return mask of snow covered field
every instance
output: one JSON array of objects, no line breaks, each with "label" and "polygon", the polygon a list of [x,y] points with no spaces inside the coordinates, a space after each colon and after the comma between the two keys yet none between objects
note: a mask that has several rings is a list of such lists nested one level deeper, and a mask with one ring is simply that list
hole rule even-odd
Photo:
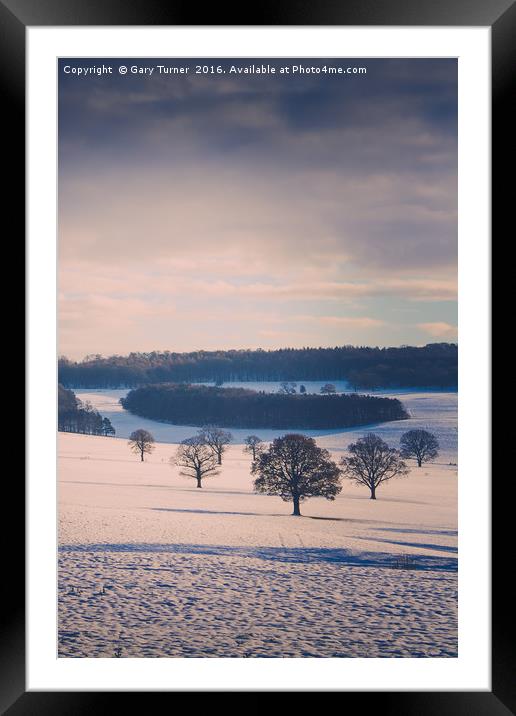
[{"label": "snow covered field", "polygon": [[[121,391],[77,392],[82,400],[88,399],[113,422],[119,438],[108,438],[70,434],[59,434],[59,657],[452,657],[457,655],[457,476],[456,459],[456,394],[419,393],[402,398],[413,416],[411,420],[377,426],[373,429],[394,445],[400,433],[417,424],[435,430],[444,449],[436,464],[413,469],[408,477],[394,480],[379,488],[377,501],[369,501],[367,491],[345,481],[343,491],[333,503],[316,497],[301,504],[302,517],[291,517],[291,504],[252,492],[249,457],[242,452],[241,440],[249,431],[232,431],[235,437],[217,477],[207,478],[201,491],[167,462],[177,447],[174,443],[194,433],[196,429],[166,425],[128,415],[116,404]],[[143,464],[128,449],[126,436],[137,427],[147,427],[160,442]],[[366,431],[316,433],[317,441],[339,458],[348,442]],[[258,431],[265,440],[274,437],[273,431]],[[410,569],[399,559],[408,554]]]}]

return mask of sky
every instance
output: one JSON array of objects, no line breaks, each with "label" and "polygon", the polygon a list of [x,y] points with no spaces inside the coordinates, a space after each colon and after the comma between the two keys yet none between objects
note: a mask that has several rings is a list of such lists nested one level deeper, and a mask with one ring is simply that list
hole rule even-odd
[{"label": "sky", "polygon": [[[59,61],[59,353],[70,358],[158,350],[177,351],[346,345],[391,346],[457,340],[457,65],[455,59],[208,60],[91,59]],[[366,67],[366,74],[279,74],[280,67]],[[119,74],[119,66],[189,66],[186,74]],[[238,74],[229,70],[251,66],[274,65],[277,74]],[[77,68],[111,66],[112,74],[77,74]],[[221,66],[222,74],[194,74],[196,64]]]}]

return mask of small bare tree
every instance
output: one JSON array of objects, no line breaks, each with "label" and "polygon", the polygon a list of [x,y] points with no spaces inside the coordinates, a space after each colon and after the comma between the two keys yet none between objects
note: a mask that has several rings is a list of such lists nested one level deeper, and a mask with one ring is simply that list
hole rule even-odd
[{"label": "small bare tree", "polygon": [[147,431],[143,429],[139,429],[131,433],[128,443],[132,451],[141,455],[141,461],[144,461],[144,454],[150,454],[154,449],[154,437]]},{"label": "small bare tree", "polygon": [[263,450],[264,443],[258,436],[254,435],[250,435],[245,438],[245,445],[244,452],[252,455],[252,460],[255,461],[257,457]]},{"label": "small bare tree", "polygon": [[396,449],[390,447],[377,435],[370,433],[348,446],[349,456],[341,458],[341,464],[345,477],[358,484],[363,484],[369,488],[371,492],[370,499],[376,499],[376,490],[380,484],[397,476],[404,476],[409,472],[405,463]]},{"label": "small bare tree", "polygon": [[222,463],[222,458],[227,446],[232,441],[232,434],[229,432],[208,424],[199,431],[199,437],[206,445],[210,447],[213,452],[217,457],[217,461],[220,466]]},{"label": "small bare tree", "polygon": [[181,467],[180,474],[183,476],[195,479],[197,480],[197,488],[202,488],[202,481],[205,477],[218,475],[216,455],[209,445],[199,436],[194,436],[183,441],[179,444],[175,457],[170,459],[170,464]]},{"label": "small bare tree", "polygon": [[326,450],[318,447],[314,439],[298,434],[287,434],[274,440],[267,451],[263,451],[252,465],[251,473],[255,476],[254,488],[258,493],[279,496],[285,501],[293,501],[293,515],[300,516],[300,502],[310,497],[322,496],[329,500],[334,500],[341,490],[340,479],[341,470],[331,459],[330,453]]},{"label": "small bare tree", "polygon": [[433,461],[438,455],[439,447],[439,443],[435,435],[423,429],[415,429],[407,432],[402,435],[400,440],[401,452],[401,456],[408,459],[413,458],[417,460],[418,467],[421,467],[423,462]]}]

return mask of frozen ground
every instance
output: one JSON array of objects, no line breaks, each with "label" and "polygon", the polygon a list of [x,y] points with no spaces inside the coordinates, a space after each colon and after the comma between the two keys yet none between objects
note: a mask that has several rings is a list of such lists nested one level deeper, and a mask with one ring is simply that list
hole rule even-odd
[{"label": "frozen ground", "polygon": [[[63,657],[357,657],[452,657],[457,655],[456,579],[457,575],[457,471],[445,461],[413,470],[409,476],[380,487],[377,501],[368,500],[367,491],[346,482],[341,495],[333,502],[314,498],[302,504],[303,517],[290,517],[291,506],[277,498],[253,494],[248,460],[240,444],[231,444],[219,476],[207,479],[201,491],[167,463],[177,446],[161,442],[143,464],[129,451],[126,439],[59,434],[59,655]],[[349,432],[317,438],[339,457]],[[414,569],[400,569],[403,554]]]},{"label": "frozen ground", "polygon": [[[398,446],[401,434],[412,428],[427,428],[437,435],[441,446],[440,462],[457,462],[457,392],[402,391],[395,393],[381,393],[389,397],[395,397],[400,399],[411,416],[409,420],[385,423],[364,428],[352,428],[344,431],[322,430],[301,431],[317,438],[320,445],[333,450],[342,450],[351,442],[368,431],[374,431],[393,446]],[[76,389],[76,394],[82,401],[89,401],[104,416],[108,417],[115,428],[117,437],[127,437],[134,429],[143,428],[150,431],[157,441],[172,443],[178,442],[196,433],[197,427],[172,425],[139,417],[129,413],[120,406],[119,399],[127,394],[127,389],[99,390],[84,391]],[[253,431],[265,440],[272,440],[286,431],[270,430],[231,429],[235,443],[242,443],[246,435]],[[256,389],[277,390],[278,383],[234,383]],[[306,382],[307,390],[318,392],[323,382]],[[338,389],[344,389],[344,384],[337,383]]]}]

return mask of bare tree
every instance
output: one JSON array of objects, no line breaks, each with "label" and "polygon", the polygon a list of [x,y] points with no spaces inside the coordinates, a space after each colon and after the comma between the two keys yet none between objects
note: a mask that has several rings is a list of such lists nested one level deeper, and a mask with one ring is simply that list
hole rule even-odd
[{"label": "bare tree", "polygon": [[341,464],[345,477],[358,484],[362,484],[368,487],[371,492],[370,499],[376,499],[376,490],[380,484],[397,476],[404,476],[409,472],[398,451],[390,447],[377,435],[370,433],[348,446],[350,455],[341,459]]},{"label": "bare tree", "polygon": [[170,458],[170,463],[181,467],[180,474],[186,477],[192,478],[197,480],[197,488],[202,488],[202,481],[205,477],[218,475],[216,454],[206,442],[199,436],[194,436],[181,442],[177,450],[175,458]]},{"label": "bare tree", "polygon": [[244,452],[252,455],[252,460],[255,461],[258,455],[262,452],[264,444],[261,438],[255,435],[250,435],[245,438],[245,445]]},{"label": "bare tree", "polygon": [[204,443],[210,447],[217,457],[217,461],[220,466],[222,463],[222,458],[227,446],[232,441],[232,434],[229,432],[208,424],[199,431],[199,436],[204,442]]},{"label": "bare tree", "polygon": [[279,389],[278,390],[279,393],[284,394],[294,394],[296,393],[297,383],[293,382],[282,382]]},{"label": "bare tree", "polygon": [[253,488],[259,493],[279,496],[285,501],[293,501],[293,515],[300,516],[300,503],[308,497],[321,496],[333,501],[341,489],[340,478],[341,470],[331,459],[330,453],[326,450],[318,447],[314,439],[298,434],[288,434],[274,440],[267,450],[261,453],[253,463],[251,471],[256,477]]},{"label": "bare tree", "polygon": [[401,456],[408,459],[413,458],[417,460],[418,467],[421,467],[423,462],[433,461],[438,455],[439,447],[439,443],[435,435],[423,429],[415,429],[407,432],[402,435],[400,440],[401,452]]},{"label": "bare tree", "polygon": [[130,434],[128,443],[132,451],[136,453],[140,453],[141,461],[144,461],[144,454],[150,454],[154,449],[154,437],[147,431],[143,429],[138,429]]},{"label": "bare tree", "polygon": [[327,395],[336,393],[336,389],[335,385],[328,383],[325,384],[325,385],[321,387],[320,392],[322,394],[327,394]]}]

